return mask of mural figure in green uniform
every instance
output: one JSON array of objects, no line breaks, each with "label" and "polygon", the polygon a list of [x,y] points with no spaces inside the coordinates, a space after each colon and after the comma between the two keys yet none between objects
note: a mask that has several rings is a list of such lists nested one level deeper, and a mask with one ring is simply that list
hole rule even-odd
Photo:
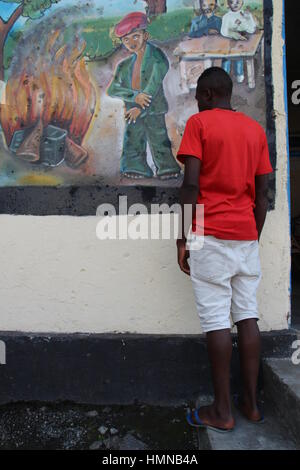
[{"label": "mural figure in green uniform", "polygon": [[149,143],[158,178],[163,179],[178,178],[181,170],[172,153],[170,140],[168,136],[165,119],[165,115],[168,111],[168,106],[163,87],[163,81],[169,69],[169,62],[163,51],[149,42],[149,35],[146,29],[148,24],[146,14],[139,12],[129,14],[118,23],[115,28],[115,35],[120,38],[123,44],[132,55],[118,64],[113,78],[107,92],[112,97],[117,97],[124,100],[126,125],[121,162],[121,173],[125,176],[133,178],[150,178],[155,175],[147,162],[147,142]]}]

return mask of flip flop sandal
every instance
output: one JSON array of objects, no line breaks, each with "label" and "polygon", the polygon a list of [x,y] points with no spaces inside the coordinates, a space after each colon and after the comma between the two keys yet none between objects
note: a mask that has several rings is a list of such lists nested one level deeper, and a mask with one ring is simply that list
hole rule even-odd
[{"label": "flip flop sandal", "polygon": [[238,411],[250,422],[254,424],[263,424],[265,421],[264,414],[261,406],[258,406],[258,408],[261,414],[261,419],[259,420],[252,420],[247,417],[242,410],[240,406],[240,402],[239,399],[240,399],[239,395],[234,395],[233,400],[235,406]]},{"label": "flip flop sandal", "polygon": [[[223,434],[231,432],[235,429],[233,428],[229,429],[221,428],[206,424],[199,418],[198,410],[196,409],[193,411],[188,412],[186,417],[188,424],[192,427],[198,428],[209,429]],[[196,422],[196,424],[193,420],[193,416],[195,418]]]}]

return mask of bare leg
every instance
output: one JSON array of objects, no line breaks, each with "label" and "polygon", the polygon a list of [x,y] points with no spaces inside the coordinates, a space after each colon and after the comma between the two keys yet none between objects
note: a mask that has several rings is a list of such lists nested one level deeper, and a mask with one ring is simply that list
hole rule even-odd
[{"label": "bare leg", "polygon": [[232,428],[234,425],[234,420],[232,415],[230,393],[230,367],[232,351],[232,341],[230,329],[216,331],[207,333],[208,352],[212,371],[212,375],[215,397],[214,403],[210,406],[200,408],[198,412],[200,419],[204,421],[205,424],[223,428]]},{"label": "bare leg", "polygon": [[238,343],[241,367],[241,371],[243,382],[243,396],[240,405],[245,415],[251,420],[256,421],[260,419],[261,415],[257,407],[257,385],[260,362],[261,342],[259,328],[255,319],[249,319],[237,323],[238,333]]}]

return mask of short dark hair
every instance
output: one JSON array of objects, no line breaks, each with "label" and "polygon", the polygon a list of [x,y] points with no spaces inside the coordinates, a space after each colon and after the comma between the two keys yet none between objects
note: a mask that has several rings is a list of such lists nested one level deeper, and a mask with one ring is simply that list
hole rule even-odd
[{"label": "short dark hair", "polygon": [[213,89],[218,97],[231,97],[233,88],[233,83],[231,78],[229,74],[220,67],[212,67],[205,70],[199,78],[197,85],[196,98],[199,91],[204,88]]}]

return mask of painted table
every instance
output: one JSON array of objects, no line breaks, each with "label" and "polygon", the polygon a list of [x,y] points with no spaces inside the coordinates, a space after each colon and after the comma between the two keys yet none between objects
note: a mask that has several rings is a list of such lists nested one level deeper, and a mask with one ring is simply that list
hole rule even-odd
[{"label": "painted table", "polygon": [[240,59],[245,59],[247,68],[248,84],[250,89],[255,88],[255,71],[254,58],[261,45],[262,60],[264,60],[264,52],[263,31],[260,31],[250,36],[246,41],[238,41],[226,38],[220,35],[210,35],[188,40],[181,42],[175,50],[174,55],[180,57],[180,62],[181,84],[183,92],[187,93],[191,89],[196,87],[198,78],[202,71],[212,66],[215,61],[225,59],[231,60]]}]

